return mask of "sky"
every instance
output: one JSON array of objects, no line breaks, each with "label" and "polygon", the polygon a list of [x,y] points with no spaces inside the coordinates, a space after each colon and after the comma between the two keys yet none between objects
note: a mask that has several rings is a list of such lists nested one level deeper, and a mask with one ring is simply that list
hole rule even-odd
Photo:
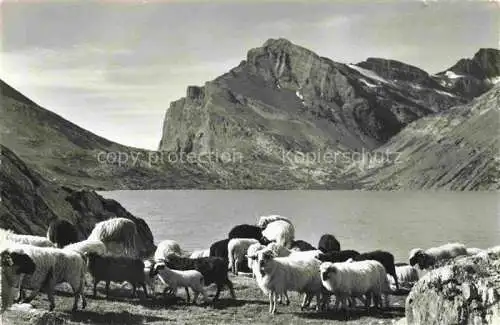
[{"label": "sky", "polygon": [[161,137],[164,116],[171,102],[185,96],[187,85],[202,85],[238,65],[249,49],[261,46],[267,39],[284,37],[323,56],[339,62],[354,63],[373,57],[396,59],[419,67],[430,73],[442,71],[451,66],[460,58],[472,57],[480,47],[499,48],[499,1],[436,0],[350,1],[210,1],[93,1],[89,0],[29,1],[0,0],[1,24],[0,78],[40,105],[105,138],[127,145],[156,150]]}]

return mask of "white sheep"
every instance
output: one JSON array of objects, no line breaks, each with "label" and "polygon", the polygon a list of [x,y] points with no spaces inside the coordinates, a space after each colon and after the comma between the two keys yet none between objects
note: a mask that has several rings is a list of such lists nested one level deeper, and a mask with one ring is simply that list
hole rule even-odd
[{"label": "white sheep", "polygon": [[276,221],[270,222],[262,232],[263,237],[270,241],[273,241],[280,245],[290,249],[294,240],[295,236],[295,231],[294,227],[290,222],[282,220],[278,220]]},{"label": "white sheep", "polygon": [[420,248],[412,249],[409,254],[409,261],[412,266],[418,264],[421,270],[426,269],[434,265],[438,262],[446,260],[462,255],[467,255],[467,250],[464,244],[457,243],[449,243],[438,247],[434,247],[424,250]]},{"label": "white sheep", "polygon": [[158,245],[156,250],[154,254],[154,259],[156,262],[160,262],[165,260],[169,255],[174,254],[178,256],[182,256],[182,250],[180,246],[176,241],[170,240],[162,240]]},{"label": "white sheep", "polygon": [[16,234],[11,231],[0,228],[0,236],[5,240],[9,241],[13,243],[30,245],[34,246],[43,247],[55,247],[55,244],[53,243],[45,237],[39,236],[28,235]]},{"label": "white sheep", "polygon": [[199,294],[202,294],[206,303],[208,301],[208,297],[204,288],[204,280],[203,276],[199,271],[193,270],[174,270],[167,267],[164,263],[161,262],[154,265],[152,276],[157,275],[160,280],[163,284],[168,286],[173,293],[177,292],[178,287],[184,287],[186,292],[187,298],[187,302],[190,303],[190,297],[188,288],[192,289],[194,293],[193,304],[195,304]]},{"label": "white sheep", "polygon": [[317,310],[320,306],[321,292],[321,279],[319,273],[320,260],[314,259],[297,259],[286,257],[276,257],[272,251],[267,249],[259,250],[255,255],[252,255],[247,257],[257,261],[253,265],[256,276],[257,283],[263,292],[269,296],[269,312],[275,314],[277,302],[280,295],[286,295],[287,291],[294,291],[305,294],[304,299],[301,305],[302,309],[309,305],[313,296],[316,296],[317,302]]},{"label": "white sheep", "polygon": [[105,245],[108,253],[133,257],[137,256],[136,240],[137,232],[137,228],[135,224],[132,220],[125,218],[111,218],[109,219],[95,224],[95,225],[91,233],[87,239],[90,240],[101,240]]},{"label": "white sheep", "polygon": [[[411,287],[413,284],[419,280],[419,274],[417,269],[410,265],[399,265],[395,267],[396,274],[398,281],[399,284],[406,285]],[[389,281],[391,285],[395,283],[394,278],[388,274],[387,276]]]},{"label": "white sheep", "polygon": [[247,255],[248,249],[251,245],[260,243],[257,239],[243,238],[233,238],[228,243],[228,253],[229,269],[232,270],[233,274],[238,275],[238,267],[239,263],[243,263],[246,258],[245,256]]},{"label": "white sheep", "polygon": [[389,290],[389,286],[386,271],[382,264],[376,261],[370,260],[365,260],[367,261],[334,263],[328,262],[323,262],[320,267],[321,280],[324,287],[337,297],[335,308],[338,309],[341,302],[345,308],[346,299],[357,298],[363,300],[366,295],[365,305],[367,308],[370,304],[370,297],[372,297],[376,306],[381,306],[382,298],[382,294],[386,294]]},{"label": "white sheep", "polygon": [[292,224],[291,220],[289,218],[279,215],[271,215],[267,216],[261,216],[258,221],[257,226],[258,226],[263,229],[266,228],[269,223],[280,220],[283,221],[285,221],[291,224]]},{"label": "white sheep", "polygon": [[106,247],[102,241],[98,240],[87,240],[89,239],[64,246],[63,250],[70,250],[83,254],[92,252],[97,254],[102,255],[106,254]]},{"label": "white sheep", "polygon": [[205,249],[203,250],[197,250],[193,251],[190,255],[190,258],[195,258],[206,257],[210,256],[210,249]]},{"label": "white sheep", "polygon": [[[22,301],[28,303],[36,297],[43,286],[46,290],[50,304],[49,310],[53,310],[55,306],[53,294],[55,285],[61,283],[65,282],[69,283],[73,290],[74,296],[73,311],[77,310],[78,301],[81,296],[82,302],[82,310],[86,305],[86,300],[83,294],[86,265],[82,255],[74,251],[55,248],[40,247],[18,244],[11,247],[6,251],[14,262],[14,269],[17,274],[16,267],[21,269],[27,265],[26,262],[34,263],[34,267],[32,272],[25,275],[19,283],[20,289],[20,295],[23,288],[32,288],[32,293]],[[20,261],[18,264],[16,260]]]}]

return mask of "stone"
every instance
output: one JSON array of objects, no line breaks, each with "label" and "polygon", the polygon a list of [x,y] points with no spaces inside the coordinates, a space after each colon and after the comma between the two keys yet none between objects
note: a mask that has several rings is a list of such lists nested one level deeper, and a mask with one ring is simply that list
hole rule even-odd
[{"label": "stone", "polygon": [[500,270],[500,259],[491,255],[486,259],[476,256],[456,259],[438,268],[431,271],[421,278],[412,289],[406,300],[406,320],[408,325],[475,324],[498,324],[500,309],[500,298],[498,291],[500,284],[498,277]]}]

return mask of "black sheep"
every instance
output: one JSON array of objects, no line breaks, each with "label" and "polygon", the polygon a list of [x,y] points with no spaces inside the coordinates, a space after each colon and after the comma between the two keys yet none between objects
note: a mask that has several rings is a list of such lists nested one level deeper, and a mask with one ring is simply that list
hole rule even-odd
[{"label": "black sheep", "polygon": [[394,279],[397,291],[399,288],[398,281],[395,268],[394,256],[390,253],[385,251],[377,250],[370,252],[364,253],[354,257],[353,260],[356,261],[374,260],[379,262],[383,265],[385,269],[387,274],[391,275]]},{"label": "black sheep", "polygon": [[48,229],[47,233],[47,237],[51,242],[55,243],[58,248],[62,248],[65,246],[79,241],[78,231],[74,225],[68,221],[63,219],[58,219],[51,222]]},{"label": "black sheep", "polygon": [[307,251],[316,250],[316,248],[309,243],[305,241],[301,240],[296,240],[292,242],[291,248],[292,250],[295,248],[299,250],[300,251]]},{"label": "black sheep", "polygon": [[210,246],[210,250],[209,255],[211,257],[219,257],[223,259],[225,261],[226,265],[226,270],[227,270],[229,266],[228,253],[228,244],[230,240],[231,239],[223,239],[225,240],[220,240],[214,243]]},{"label": "black sheep", "polygon": [[144,291],[145,296],[148,297],[147,290],[145,284],[146,281],[145,266],[142,260],[134,258],[122,256],[101,256],[95,253],[87,253],[86,255],[88,259],[88,270],[94,279],[93,294],[95,298],[97,294],[96,287],[100,281],[106,281],[106,298],[109,298],[109,290],[110,282],[121,282],[126,281],[132,284],[133,288],[132,297],[136,296],[136,289],[137,285],[141,285]]},{"label": "black sheep", "polygon": [[203,276],[205,285],[209,285],[213,283],[217,284],[217,290],[215,295],[213,301],[217,301],[221,291],[226,284],[230,291],[231,296],[234,300],[236,298],[232,282],[228,278],[227,266],[226,261],[219,257],[205,257],[190,259],[192,258],[181,257],[174,255],[169,255],[165,261],[166,266],[175,270],[198,270]]},{"label": "black sheep", "polygon": [[258,240],[261,244],[266,245],[270,242],[267,238],[263,237],[262,233],[262,229],[260,227],[253,225],[246,224],[242,224],[236,226],[231,229],[228,235],[228,239],[239,238],[249,238]]},{"label": "black sheep", "polygon": [[318,244],[318,249],[322,251],[324,253],[328,253],[334,251],[340,251],[340,244],[338,240],[333,235],[329,234],[325,234],[321,236],[321,237]]},{"label": "black sheep", "polygon": [[322,253],[318,255],[318,259],[323,262],[328,262],[337,263],[344,262],[351,258],[353,259],[357,256],[361,254],[360,253],[354,250],[345,250],[341,251],[337,251],[326,253]]}]

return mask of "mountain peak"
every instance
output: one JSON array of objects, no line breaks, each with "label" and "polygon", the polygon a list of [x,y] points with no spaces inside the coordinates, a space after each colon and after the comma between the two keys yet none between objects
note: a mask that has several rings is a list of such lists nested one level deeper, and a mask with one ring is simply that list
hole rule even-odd
[{"label": "mountain peak", "polygon": [[294,45],[292,42],[287,39],[283,38],[279,38],[275,39],[271,38],[264,42],[263,47],[276,47],[289,46]]}]

